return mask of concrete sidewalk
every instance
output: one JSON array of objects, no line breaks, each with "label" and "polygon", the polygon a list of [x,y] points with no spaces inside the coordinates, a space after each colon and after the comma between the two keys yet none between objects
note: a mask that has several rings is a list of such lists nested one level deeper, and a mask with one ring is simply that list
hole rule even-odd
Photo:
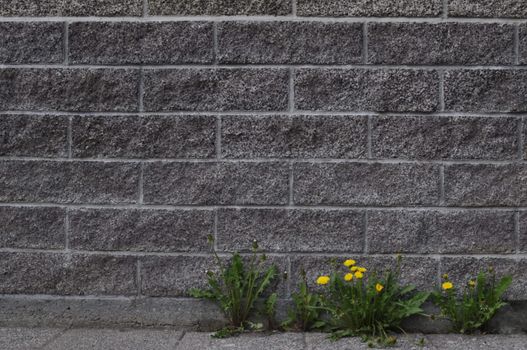
[{"label": "concrete sidewalk", "polygon": [[[311,350],[345,350],[368,349],[368,345],[355,338],[344,339],[337,342],[328,341],[326,334],[304,333],[280,333],[270,334],[254,333],[226,339],[212,339],[209,333],[184,332],[171,330],[158,330],[142,329],[126,330],[104,329],[67,329],[19,328],[0,328],[0,349],[5,350],[127,350],[264,350],[288,350],[292,349]],[[493,349],[522,350],[527,349],[527,335],[494,335],[476,336],[411,334],[399,337],[396,349],[461,349],[465,350],[482,349]]]}]

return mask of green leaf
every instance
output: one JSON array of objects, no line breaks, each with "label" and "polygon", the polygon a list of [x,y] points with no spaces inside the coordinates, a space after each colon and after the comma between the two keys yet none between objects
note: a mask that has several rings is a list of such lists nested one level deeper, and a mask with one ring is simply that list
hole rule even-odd
[{"label": "green leaf", "polygon": [[508,289],[512,282],[512,276],[508,275],[508,276],[503,277],[499,282],[495,289],[495,292],[498,297],[501,297],[507,289]]}]

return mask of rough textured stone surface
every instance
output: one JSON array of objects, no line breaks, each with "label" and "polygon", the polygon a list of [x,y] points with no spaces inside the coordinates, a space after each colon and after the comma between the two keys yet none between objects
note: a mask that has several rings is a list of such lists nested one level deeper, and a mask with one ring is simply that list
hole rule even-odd
[{"label": "rough textured stone surface", "polygon": [[75,255],[68,257],[62,254],[34,253],[12,253],[2,252],[0,256],[0,260],[4,263],[0,264],[0,292],[4,294],[47,294],[70,295],[132,295],[136,293],[136,260],[132,257],[115,257],[99,255]]},{"label": "rough textured stone surface", "polygon": [[517,159],[518,153],[518,131],[519,119],[504,117],[497,118],[477,117],[458,117],[410,116],[406,117],[396,116],[381,116],[372,118],[372,154],[374,158],[428,159],[457,159],[461,160],[476,159],[507,160]]},{"label": "rough textured stone surface", "polygon": [[523,206],[527,204],[527,186],[525,186],[525,180],[527,177],[527,166],[520,164],[492,165],[484,165],[461,164],[445,166],[445,200],[447,205],[460,206]]},{"label": "rough textured stone surface", "polygon": [[520,233],[519,231],[520,244],[519,248],[521,252],[527,253],[527,211],[522,211],[524,212],[520,212],[519,221]]},{"label": "rough textured stone surface", "polygon": [[298,205],[369,205],[386,206],[409,205],[437,205],[439,198],[439,168],[435,165],[425,164],[421,165],[409,164],[395,164],[335,163],[299,163],[294,165],[294,203]]},{"label": "rough textured stone surface", "polygon": [[499,70],[454,70],[445,72],[445,81],[444,85],[445,101],[445,108],[447,111],[470,112],[522,112],[527,111],[527,101],[525,97],[527,94],[527,71],[521,70]]},{"label": "rough textured stone surface", "polygon": [[196,288],[206,288],[207,284],[205,276],[207,270],[214,270],[216,266],[212,264],[214,258],[211,254],[210,256],[187,256],[165,257],[144,257],[140,259],[141,280],[142,284],[140,287],[142,295],[153,296],[168,296],[173,297],[188,296],[189,289]]},{"label": "rough textured stone surface", "polygon": [[0,266],[0,293],[5,294],[56,294],[61,292],[57,288],[57,284],[61,281],[63,271],[61,267],[64,262],[64,257],[60,254],[30,253],[32,254],[0,252],[0,258],[1,263]]},{"label": "rough textured stone surface", "polygon": [[[142,282],[141,291],[145,296],[166,297],[175,297],[188,296],[191,288],[207,288],[208,284],[206,278],[204,278],[206,271],[216,271],[217,267],[214,262],[214,258],[212,255],[202,256],[192,256],[163,257],[146,257],[140,258],[141,268],[141,280]],[[287,271],[287,261],[283,258],[269,257],[263,266],[276,265],[280,274],[271,285],[271,288],[275,288],[281,297],[287,295],[287,289],[281,273]]]},{"label": "rough textured stone surface", "polygon": [[162,22],[148,23],[114,22],[80,22],[69,25],[69,59],[72,64],[174,64],[197,63],[213,63],[213,30],[211,22]]},{"label": "rough textured stone surface", "polygon": [[59,69],[55,68],[35,69],[30,68],[20,69],[6,68],[0,70],[0,109],[4,110],[39,111],[108,111],[115,112],[138,111],[139,71],[130,69]]},{"label": "rough textured stone surface", "polygon": [[58,335],[64,331],[61,329],[55,329],[39,328],[35,329],[29,328],[0,328],[0,349],[18,350],[39,349]]},{"label": "rough textured stone surface", "polygon": [[25,23],[11,22],[0,23],[0,63],[13,64],[48,63],[59,63],[64,60],[63,53],[63,38],[64,26],[62,23],[30,22]]},{"label": "rough textured stone surface", "polygon": [[[387,269],[393,269],[396,263],[396,258],[388,256],[380,256],[372,257],[352,255],[338,257],[332,256],[314,255],[308,256],[297,256],[291,258],[291,282],[292,290],[294,290],[301,279],[301,271],[305,270],[308,285],[316,290],[321,290],[321,287],[316,285],[315,282],[318,276],[331,274],[333,270],[332,262],[335,261],[338,263],[347,259],[352,258],[356,260],[358,265],[368,269],[367,274],[373,272],[382,273]],[[438,260],[427,257],[403,257],[401,264],[401,283],[406,284],[411,284],[423,290],[431,290],[435,288],[437,284],[438,270]],[[341,264],[343,273],[346,268]]]},{"label": "rough textured stone surface", "polygon": [[366,0],[298,0],[297,5],[297,14],[301,16],[352,16],[361,17],[365,16],[378,17],[393,17],[397,16],[410,17],[435,17],[440,15],[442,11],[442,4],[441,0],[399,0],[395,1],[389,0],[372,1]]},{"label": "rough textured stone surface", "polygon": [[222,156],[228,158],[259,158],[263,157],[278,158],[365,158],[367,154],[367,117],[345,116],[224,116],[222,120]]},{"label": "rough textured stone surface", "polygon": [[191,16],[204,15],[285,15],[291,14],[292,9],[291,0],[239,0],[235,1],[229,0],[213,0],[209,1],[195,0],[149,0],[149,14],[154,15],[187,15]]},{"label": "rough textured stone surface", "polygon": [[213,232],[214,216],[212,211],[204,210],[178,210],[172,211],[160,210],[82,209],[70,211],[70,248],[81,250],[136,251],[170,252],[185,251],[208,251],[207,235]]},{"label": "rough textured stone surface", "polygon": [[450,0],[448,3],[448,15],[452,17],[494,17],[517,18],[523,18],[527,17],[527,8],[522,0]]},{"label": "rough textured stone surface", "polygon": [[[363,341],[359,337],[349,338],[344,338],[337,341],[329,339],[327,333],[305,333],[306,346],[305,350],[364,350],[371,349],[367,342]],[[417,350],[435,350],[436,348],[432,346],[426,336],[421,334],[412,334],[408,335],[397,335],[397,341],[395,345],[389,347],[392,349]],[[420,343],[424,341],[423,345]]]},{"label": "rough textured stone surface", "polygon": [[63,157],[67,156],[67,138],[68,118],[64,116],[17,115],[0,114],[0,156],[29,156],[52,157]]},{"label": "rough textured stone surface", "polygon": [[506,298],[512,300],[527,300],[527,259],[523,258],[514,259],[505,257],[501,258],[487,258],[465,257],[443,257],[441,260],[441,274],[447,273],[454,284],[460,287],[465,286],[469,280],[475,278],[479,271],[486,271],[491,267],[495,270],[497,279],[509,274],[513,277],[513,282],[505,294]]},{"label": "rough textured stone surface", "polygon": [[228,210],[220,210],[218,214],[218,222],[217,245],[219,249],[233,252],[250,250],[253,240],[257,241],[260,248],[265,251],[282,252],[344,251],[351,252],[362,252],[364,244],[364,213],[347,210],[294,210],[272,209],[244,209],[238,210],[230,209]]},{"label": "rough textured stone surface", "polygon": [[34,16],[38,17],[55,16],[139,16],[142,14],[143,0],[94,0],[72,1],[40,0],[3,0],[0,4],[0,16],[16,17],[19,16]]},{"label": "rough textured stone surface", "polygon": [[289,181],[288,177],[289,171],[287,164],[274,162],[266,163],[243,162],[239,163],[227,163],[216,162],[212,163],[152,163],[145,165],[144,174],[144,202],[151,204],[170,204],[205,205],[228,204],[232,205],[243,204],[284,204],[288,202]]},{"label": "rough textured stone surface", "polygon": [[135,203],[138,199],[139,165],[135,164],[102,162],[70,162],[48,161],[0,161],[0,202],[44,202],[67,203]]},{"label": "rough textured stone surface", "polygon": [[[241,250],[247,259],[253,238],[280,267],[278,317],[287,312],[291,290],[297,286],[299,265],[307,264],[314,278],[332,257],[355,258],[372,269],[394,267],[396,253],[408,254],[403,279],[426,289],[438,286],[440,258],[493,259],[500,269],[514,273],[516,282],[508,297],[525,300],[527,235],[527,8],[522,0],[27,0],[0,0],[0,325],[50,325],[182,327],[210,331],[225,326],[225,317],[209,302],[188,298],[189,287],[205,285],[204,269],[215,268],[206,235],[215,234],[215,248],[225,260],[231,251]],[[525,306],[494,328],[504,332],[527,330]],[[407,321],[419,331],[448,329],[448,325],[417,317]],[[477,272],[475,263],[453,264],[461,276]],[[107,348],[127,347],[126,338],[116,344],[100,343]],[[344,347],[368,345],[351,341],[337,344]],[[263,345],[239,341],[253,350]],[[283,281],[284,271],[293,277]]]},{"label": "rough textured stone surface", "polygon": [[214,350],[226,350],[231,349],[248,350],[263,349],[274,350],[297,349],[303,349],[304,346],[303,335],[299,333],[258,334],[246,334],[238,337],[234,337],[223,339],[216,339],[212,338],[210,333],[186,333],[175,350],[199,350],[203,349]]},{"label": "rough textured stone surface", "polygon": [[368,213],[367,233],[368,238],[369,252],[378,253],[461,254],[459,253],[471,254],[514,253],[517,247],[515,227],[515,215],[513,211],[468,211],[464,210],[443,212],[439,211],[374,211]]},{"label": "rough textured stone surface", "polygon": [[300,110],[327,111],[371,111],[386,112],[390,111],[399,112],[411,111],[416,112],[431,112],[436,111],[439,105],[439,80],[436,72],[428,71],[393,69],[380,70],[376,69],[299,69],[296,74],[295,81],[295,107]]},{"label": "rough textured stone surface", "polygon": [[519,57],[519,63],[522,64],[527,64],[527,24],[524,24],[519,26],[519,53],[518,51]]},{"label": "rough textured stone surface", "polygon": [[74,157],[143,158],[211,158],[215,153],[216,117],[209,116],[110,116],[81,116],[73,118],[72,129],[72,153]]},{"label": "rough textured stone surface", "polygon": [[514,44],[514,26],[498,24],[454,23],[431,24],[423,23],[370,23],[368,27],[368,62],[376,64],[387,64],[460,65],[513,64],[515,59]]},{"label": "rough textured stone surface", "polygon": [[24,248],[47,249],[60,249],[65,247],[65,210],[58,208],[18,207],[0,207],[0,221],[2,224],[0,227],[0,248]]},{"label": "rough textured stone surface", "polygon": [[310,22],[226,22],[220,24],[218,30],[218,58],[220,63],[251,64],[349,64],[362,62],[362,25],[358,23],[332,23]]},{"label": "rough textured stone surface", "polygon": [[144,105],[146,111],[249,111],[253,110],[259,111],[285,110],[288,104],[288,71],[283,69],[251,69],[234,68],[230,69],[187,69],[165,70],[146,70],[145,75],[145,84]]},{"label": "rough textured stone surface", "polygon": [[63,266],[58,268],[63,270],[63,277],[57,282],[56,289],[62,294],[85,295],[137,295],[137,283],[136,278],[137,262],[135,257],[129,256],[109,256],[96,254],[98,255],[73,255],[70,261],[66,256]]},{"label": "rough textured stone surface", "polygon": [[106,350],[110,349],[115,350],[173,350],[182,334],[182,332],[171,330],[111,330],[89,329],[73,329],[67,331],[59,337],[45,346],[42,350],[71,350],[73,345],[77,350]]},{"label": "rough textured stone surface", "polygon": [[[521,136],[523,140],[526,140],[527,138],[527,119],[525,118],[523,118],[522,122],[523,130],[521,130]],[[520,157],[523,157],[523,159],[527,159],[527,144],[524,144],[524,147],[522,151],[521,149],[521,153],[522,153]]]}]

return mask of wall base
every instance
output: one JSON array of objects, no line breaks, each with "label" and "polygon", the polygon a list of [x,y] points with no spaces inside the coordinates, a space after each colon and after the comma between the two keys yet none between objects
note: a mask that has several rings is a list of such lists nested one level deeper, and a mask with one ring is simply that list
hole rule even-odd
[{"label": "wall base", "polygon": [[[158,328],[170,327],[184,330],[209,331],[222,327],[226,321],[218,307],[211,302],[187,298],[119,298],[27,296],[0,296],[0,326],[51,327],[73,327]],[[527,333],[527,301],[514,301],[502,309],[489,324],[487,328],[489,332],[502,334]],[[449,324],[446,320],[437,319],[433,320],[428,317],[414,317],[404,322],[404,328],[409,332],[436,333],[449,333]],[[282,300],[279,305],[278,319],[283,318],[289,304],[287,300]],[[436,311],[432,305],[428,305],[425,310],[431,314]]]}]

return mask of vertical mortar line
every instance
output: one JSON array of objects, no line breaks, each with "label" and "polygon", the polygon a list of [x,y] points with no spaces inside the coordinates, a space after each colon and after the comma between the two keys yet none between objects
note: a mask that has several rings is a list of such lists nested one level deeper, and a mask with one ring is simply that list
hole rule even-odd
[{"label": "vertical mortar line", "polygon": [[368,64],[368,48],[369,44],[368,35],[368,24],[366,21],[363,25],[363,38],[362,42],[363,50],[362,56],[363,64]]},{"label": "vertical mortar line", "polygon": [[68,118],[67,133],[67,156],[68,158],[72,158],[72,130],[73,116],[69,116]]},{"label": "vertical mortar line", "polygon": [[522,116],[519,121],[518,141],[518,160],[523,160],[524,158],[524,153],[525,143],[524,136],[525,120]]},{"label": "vertical mortar line", "polygon": [[446,19],[448,16],[448,1],[450,0],[443,0],[442,3],[442,18]]},{"label": "vertical mortar line", "polygon": [[64,65],[68,65],[69,63],[69,24],[66,20],[66,22],[64,22],[64,40],[63,44],[64,60]]},{"label": "vertical mortar line", "polygon": [[141,263],[140,258],[137,258],[136,265],[136,275],[137,291],[137,295],[139,298],[142,294],[142,287],[141,268]]},{"label": "vertical mortar line", "polygon": [[144,189],[143,191],[144,185],[144,164],[142,161],[140,164],[140,171],[138,189],[138,204],[141,205],[143,204],[144,196]]},{"label": "vertical mortar line", "polygon": [[144,112],[144,67],[143,69],[142,65],[139,71],[139,82],[138,101],[138,111],[140,112]]},{"label": "vertical mortar line", "polygon": [[445,72],[444,70],[440,70],[438,71],[439,77],[439,96],[440,112],[444,112],[445,110],[445,91],[444,84],[445,76],[444,78]]},{"label": "vertical mortar line", "polygon": [[294,81],[296,72],[294,68],[290,68],[289,73],[289,93],[288,108],[289,114],[292,114],[295,110],[295,90],[294,92],[295,85]]},{"label": "vertical mortar line", "polygon": [[513,39],[514,45],[514,54],[515,58],[514,59],[514,63],[515,65],[519,65],[519,58],[520,54],[519,49],[519,24],[515,24],[514,27],[514,41]]},{"label": "vertical mortar line", "polygon": [[442,164],[439,169],[440,175],[440,205],[444,205],[445,203],[445,166],[446,165]]},{"label": "vertical mortar line", "polygon": [[149,15],[148,11],[149,13],[148,2],[150,0],[143,0],[143,17],[148,17]]},{"label": "vertical mortar line", "polygon": [[222,132],[222,118],[219,114],[216,118],[216,128],[215,147],[216,159],[219,160],[222,158],[221,152],[222,152],[221,146]]},{"label": "vertical mortar line", "polygon": [[213,22],[213,62],[214,64],[218,64],[219,63],[219,59],[218,38],[218,26],[217,22]]},{"label": "vertical mortar line", "polygon": [[368,212],[366,209],[364,216],[363,230],[364,238],[364,247],[363,251],[365,255],[369,253],[369,246],[368,227]]},{"label": "vertical mortar line", "polygon": [[521,241],[520,236],[520,211],[518,208],[515,212],[514,222],[514,226],[516,238],[516,253],[520,253],[520,245]]},{"label": "vertical mortar line", "polygon": [[372,159],[373,158],[372,153],[372,117],[371,115],[367,117],[367,157],[368,159]]},{"label": "vertical mortar line", "polygon": [[292,16],[295,17],[297,16],[297,0],[292,0]]}]

